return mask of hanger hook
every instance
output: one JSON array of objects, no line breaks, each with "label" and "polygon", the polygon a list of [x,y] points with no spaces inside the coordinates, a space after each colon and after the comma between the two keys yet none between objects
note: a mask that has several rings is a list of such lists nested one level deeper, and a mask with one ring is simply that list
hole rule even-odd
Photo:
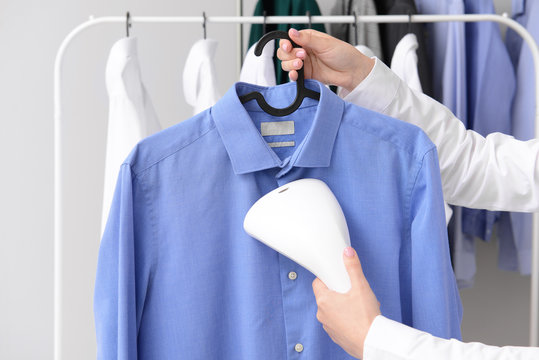
[{"label": "hanger hook", "polygon": [[266,34],[267,29],[266,22],[267,12],[265,9],[263,12],[263,34]]},{"label": "hanger hook", "polygon": [[204,12],[203,12],[203,35],[205,40],[207,35],[206,29],[206,25],[207,21],[206,13]]},{"label": "hanger hook", "polygon": [[[298,70],[298,78],[296,82],[296,89],[297,87],[296,97],[293,103],[286,108],[274,108],[267,103],[261,93],[254,91],[239,97],[242,104],[243,104],[251,100],[256,100],[258,104],[265,112],[275,116],[285,116],[290,114],[299,108],[304,98],[308,97],[316,100],[320,100],[320,93],[305,87],[304,82],[304,67]],[[255,47],[254,52],[256,56],[260,56],[265,45],[270,41],[277,39],[286,39],[290,41],[293,47],[300,47],[293,42],[285,31],[275,30],[277,31],[272,31],[264,35],[258,42]]]},{"label": "hanger hook", "polygon": [[312,23],[311,14],[310,10],[307,10],[306,12],[306,16],[308,16],[308,29],[311,29],[312,27]]},{"label": "hanger hook", "polygon": [[353,11],[354,21],[353,28],[354,26],[354,36],[355,44],[357,47],[358,43],[358,20],[356,11]]},{"label": "hanger hook", "polygon": [[410,11],[408,11],[408,33],[411,33],[412,31],[412,12]]},{"label": "hanger hook", "polygon": [[129,30],[130,32],[131,22],[131,18],[129,10],[126,14],[126,36],[129,37],[130,35]]}]

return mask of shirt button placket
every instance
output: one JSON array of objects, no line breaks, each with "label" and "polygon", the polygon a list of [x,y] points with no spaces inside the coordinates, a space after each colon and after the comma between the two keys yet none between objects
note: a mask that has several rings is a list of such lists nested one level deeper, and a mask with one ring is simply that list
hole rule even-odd
[{"label": "shirt button placket", "polygon": [[[297,268],[297,264],[283,255],[279,255],[280,269],[280,276],[283,295],[283,312],[286,324],[285,330],[286,334],[288,360],[299,360],[309,355],[304,353],[304,341],[307,341],[304,331],[304,323],[305,315],[304,310],[311,298],[312,292],[310,281],[307,285],[303,283],[306,279],[301,272],[303,270]],[[310,291],[305,291],[306,286]],[[306,293],[310,296],[307,298]]]},{"label": "shirt button placket", "polygon": [[[297,279],[297,273],[294,271],[290,271],[288,274],[288,278],[293,281]],[[294,347],[294,349],[297,353],[301,353],[303,350],[303,346],[301,343],[297,343]]]},{"label": "shirt button placket", "polygon": [[[297,279],[297,273],[294,271],[290,271],[288,274],[288,278],[293,281]],[[303,346],[301,343],[297,343],[294,347],[294,349],[297,353],[301,353],[303,350]]]}]

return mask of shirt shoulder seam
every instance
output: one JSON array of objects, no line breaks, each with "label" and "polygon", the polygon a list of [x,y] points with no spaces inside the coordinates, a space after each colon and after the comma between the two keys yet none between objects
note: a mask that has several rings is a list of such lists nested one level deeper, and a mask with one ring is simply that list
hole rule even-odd
[{"label": "shirt shoulder seam", "polygon": [[[426,156],[431,153],[435,150],[435,147],[433,147],[424,153],[420,160],[418,165],[419,165],[414,176],[413,181],[411,184],[410,190],[408,195],[407,196],[407,204],[406,206],[408,207],[407,212],[408,212],[407,216],[410,221],[407,223],[411,224],[412,219],[411,218],[411,203],[412,195],[416,187],[419,177],[420,172],[424,165]],[[408,232],[411,239],[411,237],[410,228],[409,227]]]},{"label": "shirt shoulder seam", "polygon": [[[406,152],[413,157],[415,161],[422,162],[425,155],[426,154],[436,148],[434,144],[430,145],[425,149],[417,154],[401,145],[395,142],[385,138],[381,136],[374,131],[360,127],[355,122],[350,120],[346,120],[345,122],[349,123],[357,129],[376,137],[381,141],[387,142],[400,149]],[[389,115],[381,114],[387,116]],[[426,134],[423,135],[427,136]]]},{"label": "shirt shoulder seam", "polygon": [[[156,271],[155,272],[158,261],[158,255],[157,253],[159,249],[158,244],[157,237],[157,228],[155,218],[155,213],[153,205],[152,198],[149,194],[150,192],[146,183],[143,176],[134,176],[134,181],[138,181],[140,185],[143,192],[143,196],[147,206],[149,215],[149,220],[151,228],[151,233],[152,235],[149,248],[151,253],[150,258],[151,258],[150,263],[148,281],[146,288],[146,293],[148,293],[152,286]],[[141,313],[139,321],[142,322],[144,311],[144,307],[146,296],[142,305]],[[137,324],[137,335],[140,328],[139,324]],[[125,165],[131,167],[131,165],[126,163]]]},{"label": "shirt shoulder seam", "polygon": [[[136,178],[140,176],[145,172],[157,164],[161,162],[167,158],[177,153],[187,147],[191,145],[215,129],[215,124],[213,124],[210,128],[189,142],[183,145],[182,145],[178,148],[170,153],[165,155],[152,163],[146,167],[140,170],[136,173],[134,173],[134,177]],[[128,165],[132,167],[130,163],[123,163]]]}]

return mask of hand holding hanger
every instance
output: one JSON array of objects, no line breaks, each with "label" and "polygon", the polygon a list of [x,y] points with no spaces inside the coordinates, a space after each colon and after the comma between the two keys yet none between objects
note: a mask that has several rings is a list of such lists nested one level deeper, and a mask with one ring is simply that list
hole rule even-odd
[{"label": "hand holding hanger", "polygon": [[301,69],[304,63],[305,78],[315,79],[327,84],[340,86],[350,91],[356,87],[370,72],[374,64],[374,60],[364,55],[351,45],[343,41],[337,40],[329,35],[309,29],[298,31],[291,28],[288,33],[291,39],[302,48],[293,48],[288,40],[281,40],[277,55],[282,61],[282,66],[285,71],[289,71],[289,78],[294,81],[298,78],[297,70]]},{"label": "hand holding hanger", "polygon": [[[320,93],[308,88],[304,85],[304,79],[303,70],[299,69],[297,71],[298,74],[296,84],[297,91],[296,92],[296,96],[292,104],[285,108],[275,108],[267,103],[264,97],[260,92],[254,91],[244,95],[240,96],[240,102],[245,103],[252,100],[256,100],[259,106],[267,113],[274,116],[285,116],[290,114],[297,110],[302,103],[304,98],[311,98],[316,100],[320,100]],[[256,56],[260,56],[262,54],[262,50],[267,43],[275,39],[290,39],[286,32],[277,30],[266,34],[259,40],[255,48],[254,52]],[[292,47],[297,46],[295,43],[289,41]]]}]

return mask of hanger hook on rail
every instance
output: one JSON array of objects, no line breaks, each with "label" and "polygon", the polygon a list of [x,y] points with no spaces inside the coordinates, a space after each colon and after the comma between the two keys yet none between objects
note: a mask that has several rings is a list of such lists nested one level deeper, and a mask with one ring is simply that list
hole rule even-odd
[{"label": "hanger hook on rail", "polygon": [[265,9],[263,12],[263,28],[262,26],[263,32],[262,30],[263,35],[266,34],[267,30],[267,25],[266,20],[267,16],[267,12]]},{"label": "hanger hook on rail", "polygon": [[358,43],[358,20],[356,11],[353,11],[354,21],[353,28],[354,26],[354,43],[357,47]]},{"label": "hanger hook on rail", "polygon": [[408,33],[412,33],[412,12],[410,11],[408,11]]},{"label": "hanger hook on rail", "polygon": [[312,27],[312,21],[311,14],[310,10],[307,10],[306,12],[306,16],[308,16],[308,29],[311,29]]},{"label": "hanger hook on rail", "polygon": [[130,29],[132,25],[131,22],[131,16],[129,11],[127,11],[126,14],[126,37],[129,37],[130,35]]},{"label": "hanger hook on rail", "polygon": [[202,15],[203,19],[203,36],[204,40],[206,39],[207,35],[206,27],[207,19],[206,14],[204,11]]}]

